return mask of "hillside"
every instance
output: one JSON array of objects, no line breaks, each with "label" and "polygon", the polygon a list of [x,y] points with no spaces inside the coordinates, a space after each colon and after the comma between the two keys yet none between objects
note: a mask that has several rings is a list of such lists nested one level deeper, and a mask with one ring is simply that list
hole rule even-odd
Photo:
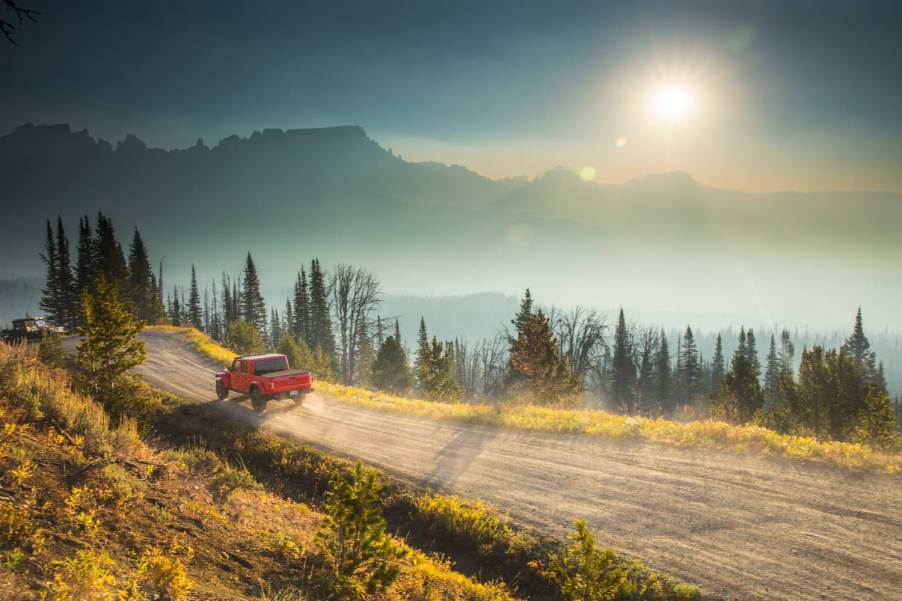
[{"label": "hillside", "polygon": [[[707,187],[683,173],[659,174],[616,185],[585,182],[569,170],[557,168],[534,180],[492,180],[457,166],[408,162],[376,143],[359,126],[289,131],[269,129],[179,150],[151,149],[133,135],[114,145],[66,125],[37,126],[28,124],[0,138],[0,194],[5,218],[0,225],[0,249],[5,259],[2,276],[33,275],[41,270],[36,248],[44,219],[60,213],[72,229],[80,213],[104,210],[124,232],[138,224],[152,249],[165,249],[166,273],[181,283],[194,262],[204,280],[218,276],[223,265],[239,265],[244,253],[252,248],[267,286],[283,290],[301,263],[316,255],[327,265],[340,261],[366,265],[392,293],[445,295],[486,290],[517,293],[529,285],[551,302],[609,307],[621,303],[637,311],[662,309],[661,296],[679,290],[667,305],[671,311],[732,314],[748,322],[776,321],[833,327],[859,304],[866,306],[875,324],[901,325],[890,300],[902,293],[901,283],[888,278],[902,249],[897,233],[902,225],[902,196],[875,192],[774,193],[752,194]],[[828,295],[836,301],[828,305],[816,301]],[[212,235],[200,241],[200,229]]]},{"label": "hillside", "polygon": [[[429,418],[412,411],[381,411],[365,400],[344,402],[325,385],[298,408],[287,402],[272,402],[265,413],[257,416],[237,394],[227,403],[213,401],[210,371],[225,360],[213,361],[200,353],[177,331],[146,331],[141,335],[148,348],[148,360],[139,370],[149,382],[195,402],[166,422],[185,439],[198,435],[198,426],[211,442],[225,434],[221,445],[230,445],[229,429],[277,437],[281,444],[311,443],[332,453],[364,459],[406,482],[467,498],[480,498],[510,515],[513,522],[556,537],[564,536],[576,518],[584,518],[601,533],[604,543],[650,562],[654,566],[701,585],[706,598],[819,600],[823,595],[852,600],[865,584],[874,599],[892,599],[895,554],[899,551],[898,531],[902,520],[897,507],[885,503],[899,493],[899,475],[857,472],[825,464],[771,456],[765,449],[743,453],[743,443],[728,451],[716,443],[724,433],[711,432],[715,440],[693,444],[654,444],[632,436],[583,436],[545,431],[489,427],[475,420]],[[464,547],[458,543],[440,552],[451,553]],[[791,554],[792,564],[773,559]],[[811,573],[825,574],[822,579],[809,579]],[[456,405],[460,414],[472,406]],[[270,456],[260,453],[261,463]]]}]

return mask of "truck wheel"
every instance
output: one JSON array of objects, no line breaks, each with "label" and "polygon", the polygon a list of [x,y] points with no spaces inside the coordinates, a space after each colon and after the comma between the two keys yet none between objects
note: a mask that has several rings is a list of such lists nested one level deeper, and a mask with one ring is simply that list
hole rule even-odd
[{"label": "truck wheel", "polygon": [[229,397],[229,391],[224,385],[221,380],[216,380],[216,392],[218,400],[222,401]]},{"label": "truck wheel", "polygon": [[251,403],[254,410],[258,413],[262,413],[265,409],[267,403],[267,399],[263,396],[258,388],[254,387],[251,391]]}]

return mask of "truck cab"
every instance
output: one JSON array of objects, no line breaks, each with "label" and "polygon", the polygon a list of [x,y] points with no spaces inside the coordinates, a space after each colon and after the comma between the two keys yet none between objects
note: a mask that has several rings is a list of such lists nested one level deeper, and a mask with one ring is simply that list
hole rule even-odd
[{"label": "truck cab", "polygon": [[218,400],[225,400],[231,392],[250,396],[252,405],[255,411],[262,412],[270,399],[293,398],[299,405],[305,395],[312,391],[312,375],[310,371],[301,369],[291,369],[287,356],[282,354],[257,355],[236,357],[229,368],[217,373],[215,386]]}]

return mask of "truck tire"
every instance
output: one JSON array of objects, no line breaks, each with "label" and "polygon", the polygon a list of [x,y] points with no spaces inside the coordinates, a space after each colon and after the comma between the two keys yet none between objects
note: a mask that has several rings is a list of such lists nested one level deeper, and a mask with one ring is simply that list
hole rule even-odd
[{"label": "truck tire", "polygon": [[222,401],[228,398],[229,394],[229,390],[224,385],[221,380],[217,379],[216,384],[216,393],[218,400]]},{"label": "truck tire", "polygon": [[261,413],[266,409],[267,400],[261,393],[258,387],[253,387],[250,394],[252,407],[257,413]]}]

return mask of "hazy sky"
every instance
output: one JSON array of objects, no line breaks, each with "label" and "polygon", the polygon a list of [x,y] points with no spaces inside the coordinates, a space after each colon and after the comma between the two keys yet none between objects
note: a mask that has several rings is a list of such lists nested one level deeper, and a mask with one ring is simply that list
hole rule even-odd
[{"label": "hazy sky", "polygon": [[[559,163],[577,169],[591,165],[600,181],[622,181],[647,172],[682,169],[709,184],[748,190],[887,189],[902,193],[902,1],[610,2],[589,1],[443,2],[412,1],[300,2],[60,2],[20,0],[44,13],[39,23],[22,26],[17,48],[0,45],[3,91],[0,95],[0,132],[25,122],[67,122],[115,142],[129,132],[162,147],[186,146],[202,135],[209,144],[232,132],[244,135],[261,128],[361,124],[377,141],[410,159],[460,163],[487,176],[536,175]],[[652,99],[674,86],[689,99],[685,114],[670,120],[651,108]]]}]

